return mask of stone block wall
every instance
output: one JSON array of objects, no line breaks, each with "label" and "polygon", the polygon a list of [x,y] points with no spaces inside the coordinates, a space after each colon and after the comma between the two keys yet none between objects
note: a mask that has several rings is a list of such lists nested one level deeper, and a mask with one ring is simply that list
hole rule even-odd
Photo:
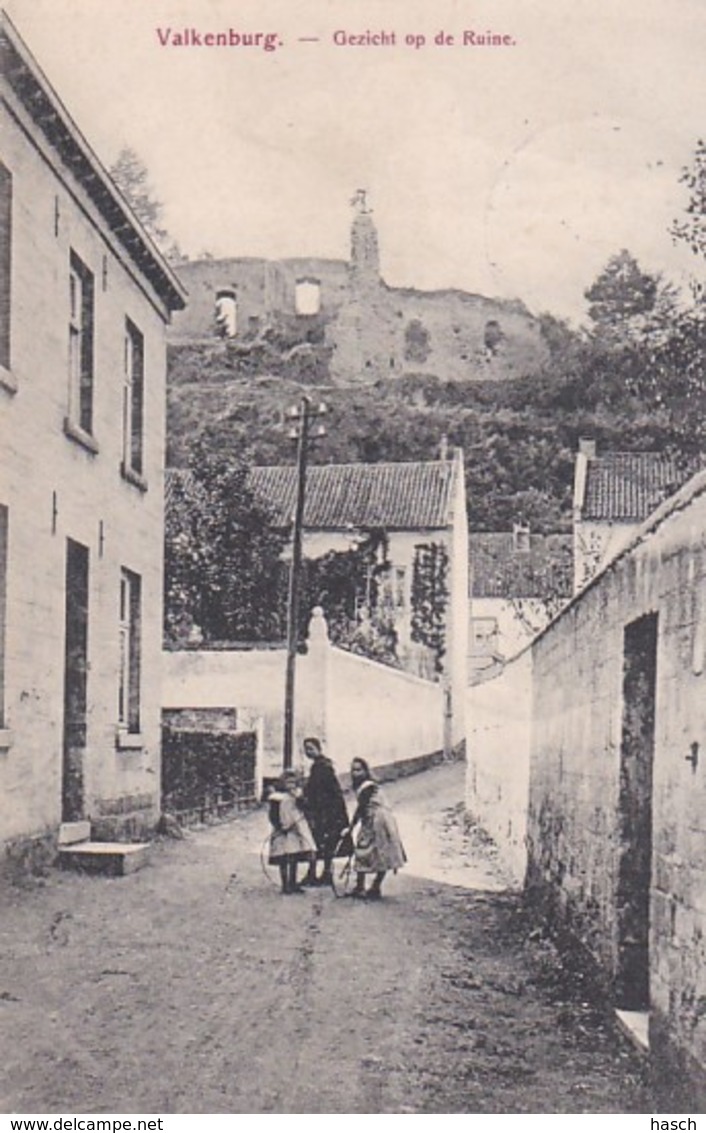
[{"label": "stone block wall", "polygon": [[[175,316],[169,339],[175,343],[207,343],[216,337],[215,308],[218,290],[232,290],[237,297],[237,339],[284,317],[290,327],[296,312],[295,299],[297,279],[310,278],[320,281],[320,313],[316,318],[324,327],[326,344],[331,348],[331,380],[340,384],[363,383],[415,373],[431,373],[445,380],[470,381],[491,378],[514,378],[537,372],[546,357],[537,320],[518,302],[501,301],[455,290],[427,292],[388,286],[375,274],[358,278],[346,261],[312,258],[271,261],[244,258],[187,262],[177,270],[190,295],[186,309]],[[411,324],[420,324],[428,345],[422,352],[409,350],[408,334]],[[485,344],[488,324],[496,324],[500,335],[496,348],[490,351]],[[311,319],[304,316],[300,320],[303,341]]]},{"label": "stone block wall", "polygon": [[652,1061],[657,1072],[680,1084],[680,1104],[695,1109],[706,1085],[706,594],[706,477],[700,473],[649,519],[632,546],[602,572],[533,645],[533,721],[528,829],[528,884],[533,897],[556,923],[569,928],[591,954],[618,998],[620,991],[624,883],[620,876],[628,831],[622,801],[626,790],[625,721],[626,628],[656,617],[657,633],[651,807],[651,874],[649,888],[648,982]]},{"label": "stone block wall", "polygon": [[[233,291],[237,298],[237,338],[256,328],[251,320],[256,320],[262,329],[278,315],[291,317],[296,314],[295,299],[297,279],[306,277],[320,280],[322,311],[334,314],[346,297],[348,289],[347,268],[345,262],[310,258],[271,261],[254,258],[235,258],[231,259],[186,262],[177,269],[189,296],[186,309],[174,316],[170,339],[175,342],[213,339],[215,332],[215,308],[217,291],[224,289]],[[302,317],[302,325],[306,325],[306,317]]]}]

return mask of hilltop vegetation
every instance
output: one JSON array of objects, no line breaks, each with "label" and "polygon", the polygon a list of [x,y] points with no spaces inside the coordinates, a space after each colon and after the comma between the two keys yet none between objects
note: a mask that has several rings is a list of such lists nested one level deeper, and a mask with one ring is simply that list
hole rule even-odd
[{"label": "hilltop vegetation", "polygon": [[[589,322],[580,333],[548,314],[539,321],[547,359],[541,370],[513,379],[461,382],[425,369],[420,355],[419,371],[346,388],[328,383],[328,360],[323,337],[314,333],[299,340],[292,325],[253,341],[224,340],[208,345],[171,346],[169,355],[168,460],[183,466],[198,439],[223,456],[252,463],[282,463],[294,459],[284,413],[305,393],[328,404],[327,434],[311,457],[318,462],[434,459],[443,438],[463,448],[466,460],[470,524],[477,530],[505,530],[520,517],[539,532],[569,529],[574,456],[580,436],[594,437],[600,450],[671,450],[689,454],[706,451],[706,303],[703,287],[695,284],[687,300],[659,276],[645,273],[625,249],[612,257],[586,292]],[[683,221],[674,221],[672,235],[689,246],[701,265],[706,257],[706,147],[699,141],[692,164],[681,176],[689,194]]]},{"label": "hilltop vegetation", "polygon": [[200,438],[217,452],[255,464],[291,462],[294,454],[284,413],[305,393],[328,404],[327,434],[311,455],[316,463],[330,462],[433,459],[438,455],[442,436],[463,448],[467,465],[469,518],[476,530],[505,530],[521,516],[537,531],[562,530],[569,526],[574,455],[580,436],[595,436],[600,450],[675,448],[691,451],[702,448],[704,330],[700,320],[683,314],[662,341],[605,342],[591,336],[579,336],[551,318],[543,319],[543,332],[550,348],[550,361],[540,377],[463,384],[422,372],[401,379],[380,381],[371,387],[334,387],[306,381],[316,370],[316,344],[309,346],[310,367],[298,355],[294,372],[281,362],[254,373],[250,357],[246,364],[231,342],[215,343],[211,348],[175,347],[170,348],[169,463],[185,466],[190,448]]}]

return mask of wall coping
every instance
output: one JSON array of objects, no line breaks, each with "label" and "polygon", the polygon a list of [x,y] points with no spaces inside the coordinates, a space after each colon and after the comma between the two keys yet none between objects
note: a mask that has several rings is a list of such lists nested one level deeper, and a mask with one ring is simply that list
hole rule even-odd
[{"label": "wall coping", "polygon": [[[173,649],[164,648],[162,657],[172,657],[195,656],[206,658],[230,655],[246,657],[259,652],[265,655],[274,654],[284,654],[286,646],[280,644],[256,643],[235,648],[225,643],[204,649],[196,645]],[[402,669],[393,667],[333,645],[329,644],[328,651],[333,658],[343,658],[380,674],[384,673],[418,687],[442,690],[442,683],[425,679]],[[311,643],[309,643],[309,654],[311,651]]]},{"label": "wall coping", "polygon": [[358,663],[379,673],[383,671],[396,677],[402,678],[409,683],[430,689],[437,689],[441,691],[443,686],[441,682],[430,681],[404,670],[374,660],[341,648],[332,644],[330,653],[335,657],[344,657],[351,660],[354,664]]},{"label": "wall coping", "polygon": [[255,652],[284,652],[286,648],[286,641],[266,642],[227,642],[211,642],[205,647],[200,642],[184,642],[177,644],[165,644],[162,650],[163,654],[171,655],[190,654],[250,653]]}]

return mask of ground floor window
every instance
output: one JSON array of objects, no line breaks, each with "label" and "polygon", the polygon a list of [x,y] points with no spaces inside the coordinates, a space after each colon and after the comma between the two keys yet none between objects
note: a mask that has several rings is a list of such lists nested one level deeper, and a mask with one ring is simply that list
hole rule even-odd
[{"label": "ground floor window", "polygon": [[129,732],[136,733],[140,731],[140,680],[141,656],[141,577],[130,570],[122,569],[120,581],[120,611],[119,630],[120,656],[118,702],[118,724]]}]

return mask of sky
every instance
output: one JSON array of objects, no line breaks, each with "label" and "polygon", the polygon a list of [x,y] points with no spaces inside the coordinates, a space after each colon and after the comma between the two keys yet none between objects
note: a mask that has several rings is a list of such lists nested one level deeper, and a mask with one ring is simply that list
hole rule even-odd
[{"label": "sky", "polygon": [[[126,144],[136,150],[148,168],[154,193],[164,204],[166,227],[187,253],[232,256],[348,258],[352,192],[364,186],[378,227],[383,278],[391,285],[429,289],[454,287],[491,296],[522,299],[530,309],[580,321],[586,308],[582,295],[612,254],[627,247],[645,269],[683,284],[699,266],[688,250],[674,245],[668,230],[688,201],[679,177],[705,130],[706,1],[699,0],[358,0],[3,0],[6,10],[99,158],[108,166]],[[182,31],[273,34],[277,47],[176,45],[162,41]],[[506,46],[463,45],[464,31],[511,37]],[[368,46],[349,41],[384,32],[396,42]],[[434,42],[442,31],[453,43]]]}]

